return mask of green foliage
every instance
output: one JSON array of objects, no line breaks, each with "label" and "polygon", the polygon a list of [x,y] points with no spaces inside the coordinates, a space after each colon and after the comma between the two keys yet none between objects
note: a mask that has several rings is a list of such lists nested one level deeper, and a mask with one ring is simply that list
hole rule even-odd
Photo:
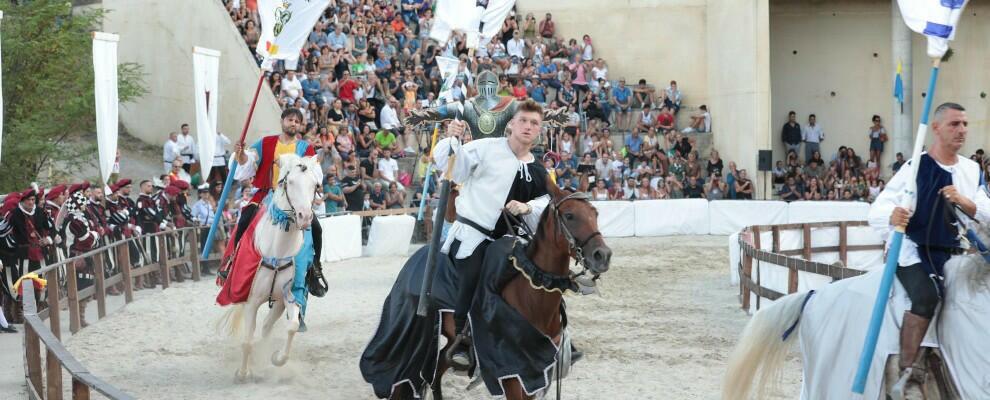
[{"label": "green foliage", "polygon": [[[96,163],[98,157],[95,140],[77,140],[95,131],[94,71],[92,65],[92,32],[100,29],[105,11],[101,9],[73,10],[70,2],[63,0],[35,0],[16,4],[0,1],[0,9],[4,14],[1,26],[4,118],[2,157],[0,161],[0,193],[22,189],[38,178],[39,173],[56,164],[59,175],[69,175],[83,165]],[[146,94],[141,64],[123,63],[118,65],[118,92],[121,105]]]}]

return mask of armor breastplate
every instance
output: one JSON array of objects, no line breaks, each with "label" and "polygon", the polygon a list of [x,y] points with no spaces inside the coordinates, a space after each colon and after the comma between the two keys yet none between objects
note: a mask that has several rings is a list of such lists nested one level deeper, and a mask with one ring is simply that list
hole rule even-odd
[{"label": "armor breastplate", "polygon": [[471,130],[473,139],[477,139],[495,137],[502,137],[509,121],[513,117],[517,104],[514,100],[500,111],[490,111],[483,106],[475,103],[475,99],[470,99],[464,109],[464,119],[468,124]]}]

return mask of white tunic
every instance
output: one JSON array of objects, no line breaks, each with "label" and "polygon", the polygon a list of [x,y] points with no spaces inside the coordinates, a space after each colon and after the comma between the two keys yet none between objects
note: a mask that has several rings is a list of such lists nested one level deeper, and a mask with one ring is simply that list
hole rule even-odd
[{"label": "white tunic", "polygon": [[[956,165],[947,165],[937,164],[942,168],[951,173],[953,185],[960,194],[973,201],[977,207],[975,219],[983,223],[990,222],[990,199],[985,190],[980,189],[980,166],[975,162],[967,158],[960,156]],[[870,226],[876,229],[882,236],[887,237],[888,246],[894,232],[894,227],[889,224],[889,220],[894,208],[902,204],[902,199],[905,195],[904,191],[908,182],[908,176],[911,172],[910,164],[906,164],[891,179],[872,205],[869,212],[868,219]],[[898,262],[902,266],[914,265],[921,262],[917,249],[917,244],[905,235],[903,239]]]},{"label": "white tunic", "polygon": [[[442,174],[448,166],[447,154],[453,146],[456,157],[452,173],[453,181],[461,186],[456,202],[457,214],[474,222],[486,229],[493,230],[497,224],[509,193],[517,174],[529,174],[525,161],[519,160],[509,147],[507,138],[488,138],[475,140],[462,146],[450,137],[438,142],[434,151],[435,161]],[[461,244],[455,258],[462,259],[469,257],[481,242],[489,239],[486,235],[467,225],[457,221],[451,226],[442,250],[446,254],[454,240],[460,240]],[[540,216],[549,203],[550,196],[542,196],[526,203],[532,207],[532,212],[521,217],[535,232]]]}]

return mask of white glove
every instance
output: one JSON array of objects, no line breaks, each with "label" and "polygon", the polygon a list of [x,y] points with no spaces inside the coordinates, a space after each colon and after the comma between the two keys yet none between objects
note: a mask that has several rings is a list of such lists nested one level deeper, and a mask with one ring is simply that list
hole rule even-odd
[{"label": "white glove", "polygon": [[45,245],[49,245],[53,244],[53,240],[49,237],[45,237],[44,239],[44,243]]},{"label": "white glove", "polygon": [[133,225],[133,229],[139,236],[142,232],[142,230],[140,226]]},{"label": "white glove", "polygon": [[159,228],[159,229],[164,230],[166,229],[168,225],[167,223],[163,221],[163,222],[160,223]]},{"label": "white glove", "polygon": [[514,200],[513,200],[506,204],[505,209],[512,214],[517,216],[520,215],[524,215],[529,213],[532,211],[532,207],[530,205]]},{"label": "white glove", "polygon": [[60,244],[62,243],[62,239],[61,236],[55,236],[55,240],[54,240],[56,244]]}]

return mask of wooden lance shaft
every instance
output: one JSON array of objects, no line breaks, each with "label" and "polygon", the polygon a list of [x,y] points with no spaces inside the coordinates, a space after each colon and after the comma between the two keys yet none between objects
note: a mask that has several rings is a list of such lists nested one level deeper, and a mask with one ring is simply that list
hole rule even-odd
[{"label": "wooden lance shaft", "polygon": [[431,301],[432,289],[436,268],[437,259],[442,244],[440,241],[445,219],[444,215],[449,201],[452,183],[452,175],[453,167],[456,161],[456,156],[451,145],[448,156],[447,166],[440,193],[438,206],[437,210],[434,214],[434,226],[427,261],[427,265],[419,297],[416,315],[422,317],[426,316]]}]

